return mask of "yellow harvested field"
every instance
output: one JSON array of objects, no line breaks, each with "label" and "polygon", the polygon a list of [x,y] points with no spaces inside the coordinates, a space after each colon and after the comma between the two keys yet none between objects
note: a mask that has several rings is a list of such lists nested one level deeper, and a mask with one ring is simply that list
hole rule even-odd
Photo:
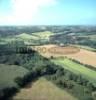
[{"label": "yellow harvested field", "polygon": [[81,50],[79,48],[71,46],[65,46],[61,47],[63,46],[53,45],[45,45],[41,46],[33,46],[32,48],[37,51],[41,54],[43,54],[43,56],[45,56],[49,57],[53,55],[54,56],[60,56],[64,55],[73,54],[78,52]]},{"label": "yellow harvested field", "polygon": [[73,54],[67,55],[67,57],[75,59],[85,64],[91,65],[95,67],[96,67],[96,53],[94,52],[82,49],[79,50],[81,51],[75,54]]},{"label": "yellow harvested field", "polygon": [[13,100],[78,100],[76,98],[72,96],[68,93],[66,91],[62,90],[56,86],[52,83],[48,81],[44,78],[40,78],[40,79],[33,83],[32,86],[31,86],[28,88],[21,89],[19,93],[15,94],[17,95],[13,97]]},{"label": "yellow harvested field", "polygon": [[76,60],[81,62],[82,63],[94,66],[95,68],[96,66],[96,53],[94,52],[83,49],[80,49],[76,47],[72,46],[67,46],[63,47],[55,45],[44,45],[42,46],[36,46],[31,48],[33,48],[39,52],[40,54],[46,57],[52,57],[50,56],[57,57],[65,57],[66,56],[70,58],[76,59]]}]

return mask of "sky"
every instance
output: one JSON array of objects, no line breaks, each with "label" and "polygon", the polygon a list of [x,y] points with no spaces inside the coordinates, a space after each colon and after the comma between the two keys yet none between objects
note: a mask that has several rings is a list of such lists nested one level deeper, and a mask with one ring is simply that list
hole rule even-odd
[{"label": "sky", "polygon": [[96,0],[0,0],[0,25],[96,25]]}]

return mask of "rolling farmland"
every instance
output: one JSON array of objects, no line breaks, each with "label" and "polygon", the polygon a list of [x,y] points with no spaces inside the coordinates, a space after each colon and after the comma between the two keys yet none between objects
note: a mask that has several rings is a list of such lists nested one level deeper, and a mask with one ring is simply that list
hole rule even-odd
[{"label": "rolling farmland", "polygon": [[[67,46],[63,47],[55,45],[45,45],[41,46],[35,46],[35,50],[36,50],[40,53],[42,53],[40,54],[46,57],[49,57],[50,59],[51,56],[56,57],[65,57],[65,56],[70,58],[75,59],[78,61],[80,61],[82,63],[94,66],[95,68],[96,66],[96,61],[92,59],[96,59],[96,53],[88,50],[82,49],[76,48],[78,47],[71,46]],[[34,50],[34,47],[33,48]]]},{"label": "rolling farmland", "polygon": [[76,74],[81,75],[84,77],[85,77],[89,80],[91,80],[96,86],[96,71],[90,69],[85,67],[85,66],[78,64],[66,58],[58,58],[54,59],[51,61],[58,65],[60,65],[66,69],[67,69]]},{"label": "rolling farmland", "polygon": [[[91,29],[83,27],[79,26],[80,27],[72,26],[65,27],[51,26],[46,26],[43,28],[40,26],[36,26],[34,27],[17,27],[16,29],[12,27],[2,28],[1,27],[0,34],[0,48],[2,52],[0,53],[0,100],[2,100],[1,98],[10,98],[10,97],[14,100],[20,100],[24,99],[29,100],[93,100],[93,96],[95,99],[96,91],[96,60],[95,62],[96,56],[96,51],[95,53],[96,47],[96,40],[95,42],[96,37],[95,32],[94,32],[96,28]],[[9,50],[18,50],[18,52],[14,52],[14,54]],[[5,49],[7,52],[2,53]]]},{"label": "rolling farmland", "polygon": [[95,67],[96,67],[96,63],[95,58],[96,60],[96,53],[94,52],[82,49],[79,50],[81,51],[75,54],[73,54],[67,55],[67,57],[78,60],[79,61],[85,64],[91,65]]}]

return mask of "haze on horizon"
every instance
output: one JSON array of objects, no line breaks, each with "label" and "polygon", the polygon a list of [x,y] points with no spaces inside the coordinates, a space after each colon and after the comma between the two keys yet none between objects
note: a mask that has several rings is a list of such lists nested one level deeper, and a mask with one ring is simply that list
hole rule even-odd
[{"label": "haze on horizon", "polygon": [[0,25],[96,25],[96,0],[0,0]]}]

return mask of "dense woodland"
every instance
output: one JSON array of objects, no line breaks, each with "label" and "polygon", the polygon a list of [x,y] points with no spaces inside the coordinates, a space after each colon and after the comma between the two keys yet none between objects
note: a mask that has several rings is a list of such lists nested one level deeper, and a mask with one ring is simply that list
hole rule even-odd
[{"label": "dense woodland", "polygon": [[[50,41],[55,44],[61,44],[59,43],[68,44],[66,45],[70,44],[81,45],[88,46],[94,48],[96,48],[96,40],[94,39],[92,39],[94,40],[90,39],[90,34],[89,37],[85,36],[87,37],[83,36],[85,33],[82,33],[82,35],[79,35],[75,33],[76,34],[71,35],[65,34],[67,35],[63,34],[58,34],[50,37]],[[95,32],[94,36],[96,34]]]}]

